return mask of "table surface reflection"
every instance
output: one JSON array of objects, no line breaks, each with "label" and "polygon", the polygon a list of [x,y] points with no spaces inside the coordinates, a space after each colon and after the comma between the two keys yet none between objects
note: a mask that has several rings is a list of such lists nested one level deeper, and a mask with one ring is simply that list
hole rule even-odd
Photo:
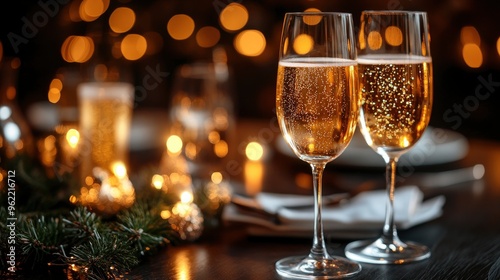
[{"label": "table surface reflection", "polygon": [[[484,164],[487,172],[482,180],[459,184],[437,189],[425,189],[424,194],[428,197],[442,194],[446,196],[446,202],[443,208],[443,215],[437,219],[399,232],[401,240],[411,240],[425,244],[431,248],[432,256],[428,260],[400,265],[378,265],[362,264],[362,272],[351,279],[500,279],[500,171],[500,143],[483,140],[470,139],[468,155],[463,159],[446,166],[421,167],[425,171],[462,166],[471,166],[478,163]],[[195,242],[168,247],[143,262],[125,277],[129,279],[219,279],[280,279],[274,270],[274,262],[286,256],[308,254],[313,238],[256,237],[247,235],[244,226],[222,224],[215,229],[207,231],[202,238]],[[282,186],[294,185],[292,173],[308,172],[308,165],[278,153],[273,153],[264,164],[264,173],[261,183],[249,182],[262,191],[308,193],[312,191],[299,188],[283,189]],[[269,143],[268,148],[273,149],[273,137],[280,134],[272,122],[243,121],[238,124],[237,143],[259,138]],[[333,163],[328,165],[325,177],[325,194],[332,190],[327,186],[328,182],[335,182],[336,175],[349,175],[352,179],[367,176],[380,178],[382,187],[384,170],[355,170],[339,167]],[[326,235],[327,246],[333,255],[345,256],[343,251],[346,244],[353,240],[335,239]],[[238,180],[245,181],[244,174],[240,174]]]}]

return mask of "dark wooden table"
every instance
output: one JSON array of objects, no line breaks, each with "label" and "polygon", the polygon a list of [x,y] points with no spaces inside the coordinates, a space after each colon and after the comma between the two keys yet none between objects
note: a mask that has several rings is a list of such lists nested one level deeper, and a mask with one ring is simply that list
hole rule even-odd
[{"label": "dark wooden table", "polygon": [[[462,160],[441,166],[421,167],[416,169],[416,174],[421,171],[434,171],[482,163],[487,171],[483,179],[436,189],[425,189],[424,194],[428,197],[444,194],[446,198],[442,216],[436,219],[399,232],[400,239],[417,241],[430,247],[433,253],[428,260],[400,265],[378,265],[362,264],[362,271],[352,279],[483,279],[500,280],[500,143],[470,138],[468,155]],[[142,263],[126,276],[129,279],[177,279],[181,280],[198,279],[202,280],[251,279],[280,279],[273,267],[277,260],[287,256],[308,254],[313,238],[262,237],[250,236],[242,225],[222,223],[220,226],[207,232],[195,242],[169,247]],[[266,161],[262,190],[267,191],[285,192],[280,186],[294,184],[292,174],[299,172],[309,173],[307,165],[276,152]],[[271,122],[255,123],[240,123],[242,133],[238,133],[239,141],[258,138],[269,141],[269,148],[273,148],[273,138],[264,135],[277,131]],[[369,176],[380,178],[383,186],[383,170],[355,170],[339,167],[332,164],[327,166],[328,171],[325,175],[325,184],[334,183],[337,175],[348,175],[354,178]],[[327,245],[332,254],[344,256],[344,246],[352,240],[330,238],[327,234]],[[311,191],[295,187],[287,191],[306,194]],[[339,190],[332,190],[325,185],[325,192]]]}]

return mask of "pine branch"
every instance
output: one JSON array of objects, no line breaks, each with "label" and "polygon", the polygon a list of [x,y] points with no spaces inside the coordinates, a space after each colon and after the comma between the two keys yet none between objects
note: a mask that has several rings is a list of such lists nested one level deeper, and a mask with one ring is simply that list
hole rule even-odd
[{"label": "pine branch", "polygon": [[94,230],[102,230],[104,226],[100,217],[83,206],[79,206],[70,212],[68,218],[61,218],[65,225],[64,230],[67,235],[71,237],[71,243],[75,245],[79,244],[83,242],[94,235]]},{"label": "pine branch", "polygon": [[29,218],[24,218],[20,217],[18,222],[19,230],[17,237],[19,244],[20,244],[21,254],[26,258],[25,263],[32,263],[33,267],[37,264],[45,263],[46,264],[55,260],[60,253],[62,247],[66,246],[66,237],[63,231],[63,226],[59,218],[50,218],[46,219],[45,216],[41,216],[35,219]]},{"label": "pine branch", "polygon": [[65,256],[65,260],[73,272],[83,279],[114,279],[118,278],[140,262],[132,250],[130,250],[130,243],[120,239],[113,232],[105,231],[101,233],[95,230],[88,240],[72,249],[69,256]]},{"label": "pine branch", "polygon": [[149,208],[149,205],[145,202],[136,202],[136,204],[126,211],[117,216],[118,220],[116,224],[120,233],[126,240],[131,241],[134,248],[139,254],[143,256],[154,251],[158,248],[175,240],[176,235],[167,220],[162,219],[159,212]]}]

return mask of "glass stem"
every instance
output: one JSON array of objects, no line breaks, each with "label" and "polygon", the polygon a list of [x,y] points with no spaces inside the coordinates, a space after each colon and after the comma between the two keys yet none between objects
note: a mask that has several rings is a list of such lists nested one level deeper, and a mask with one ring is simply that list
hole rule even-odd
[{"label": "glass stem", "polygon": [[386,210],[385,221],[383,229],[382,237],[381,237],[384,244],[393,244],[396,242],[400,242],[397,233],[397,231],[394,220],[394,193],[395,189],[396,169],[398,157],[390,157],[387,163],[386,168],[386,189],[387,193]]},{"label": "glass stem", "polygon": [[328,252],[327,252],[325,244],[323,232],[322,213],[322,178],[325,165],[324,163],[316,163],[312,164],[311,163],[313,180],[314,198],[314,207],[315,211],[314,213],[315,217],[314,222],[314,232],[313,245],[309,256],[315,260],[319,260],[329,258]]}]

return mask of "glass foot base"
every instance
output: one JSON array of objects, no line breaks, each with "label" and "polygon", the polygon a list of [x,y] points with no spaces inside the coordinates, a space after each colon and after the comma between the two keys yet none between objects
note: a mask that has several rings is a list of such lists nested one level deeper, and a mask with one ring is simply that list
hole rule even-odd
[{"label": "glass foot base", "polygon": [[291,256],[277,261],[275,267],[279,275],[288,279],[338,279],[353,276],[361,271],[361,266],[356,262],[340,257],[333,257],[319,261],[309,257],[299,256]]},{"label": "glass foot base", "polygon": [[345,254],[349,259],[361,262],[376,264],[402,264],[415,261],[419,261],[430,257],[431,253],[428,247],[412,242],[403,243],[403,242],[392,244],[386,244],[381,241],[381,239],[375,240],[377,241],[369,240],[356,241],[348,244],[345,249]]}]

